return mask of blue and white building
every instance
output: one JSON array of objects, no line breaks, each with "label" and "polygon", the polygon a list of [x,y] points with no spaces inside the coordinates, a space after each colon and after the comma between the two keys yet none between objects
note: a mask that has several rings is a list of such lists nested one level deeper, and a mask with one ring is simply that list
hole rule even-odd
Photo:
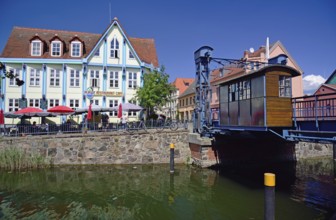
[{"label": "blue and white building", "polygon": [[[134,38],[128,36],[120,25],[116,17],[102,34],[97,34],[69,31],[53,30],[19,27],[14,28],[0,57],[0,61],[4,64],[7,71],[11,71],[26,83],[22,86],[17,86],[14,78],[2,80],[0,98],[1,108],[8,112],[12,112],[27,106],[40,107],[44,109],[59,105],[65,105],[75,109],[88,106],[90,102],[84,92],[91,87],[95,92],[93,103],[105,107],[117,106],[121,103],[129,102],[134,96],[137,88],[143,85],[143,75],[159,66],[154,39]],[[116,112],[111,112],[110,117],[110,122],[117,121]]]}]

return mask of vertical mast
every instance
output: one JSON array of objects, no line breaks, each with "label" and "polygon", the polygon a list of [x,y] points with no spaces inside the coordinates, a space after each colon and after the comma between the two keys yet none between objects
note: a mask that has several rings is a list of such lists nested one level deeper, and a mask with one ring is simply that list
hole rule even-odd
[{"label": "vertical mast", "polygon": [[211,60],[211,52],[214,50],[208,46],[203,46],[194,52],[194,56],[196,68],[196,75],[195,79],[196,81],[196,85],[195,90],[196,88],[195,104],[196,104],[194,112],[194,125],[193,129],[195,133],[196,132],[202,133],[204,126],[208,126],[210,115],[210,83],[209,64]]}]

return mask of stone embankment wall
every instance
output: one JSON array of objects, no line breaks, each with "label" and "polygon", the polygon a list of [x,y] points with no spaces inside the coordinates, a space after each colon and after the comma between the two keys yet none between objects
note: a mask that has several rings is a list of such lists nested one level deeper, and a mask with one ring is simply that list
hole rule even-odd
[{"label": "stone embankment wall", "polygon": [[332,157],[333,155],[333,144],[327,144],[308,142],[297,142],[299,143],[295,144],[295,149],[296,159],[302,159],[318,157]]},{"label": "stone embankment wall", "polygon": [[169,163],[170,155],[170,143],[175,144],[175,163],[186,163],[190,158],[190,154],[188,138],[188,130],[179,130],[175,131],[165,130],[159,133],[154,130],[150,130],[147,132],[141,131],[131,134],[122,131],[108,132],[101,132],[82,134],[68,134],[36,136],[16,137],[3,137],[0,141],[0,149],[9,146],[22,148],[26,153],[38,153],[51,160],[53,164],[61,165],[72,164],[140,164]]}]

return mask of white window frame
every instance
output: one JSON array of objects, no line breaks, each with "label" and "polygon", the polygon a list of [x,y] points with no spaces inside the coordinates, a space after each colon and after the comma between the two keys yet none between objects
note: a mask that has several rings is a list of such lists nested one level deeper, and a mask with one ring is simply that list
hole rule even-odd
[{"label": "white window frame", "polygon": [[78,99],[70,99],[69,102],[69,107],[75,110],[78,108],[79,108],[79,104],[80,100]]},{"label": "white window frame", "polygon": [[29,98],[28,105],[30,107],[34,107],[39,108],[40,106],[40,99],[35,99],[31,98],[30,100]]},{"label": "white window frame", "polygon": [[[119,105],[119,100],[117,99],[110,99],[109,102],[109,106],[110,108],[114,107],[118,107]],[[117,112],[119,111],[111,111],[109,114],[110,116],[117,117]]]},{"label": "white window frame", "polygon": [[30,68],[29,81],[30,83],[29,84],[30,86],[39,87],[40,85],[41,70],[40,69]]},{"label": "white window frame", "polygon": [[128,72],[128,88],[131,89],[136,89],[137,87],[137,75],[139,75],[135,72]]},{"label": "white window frame", "polygon": [[118,58],[120,57],[119,48],[119,42],[117,38],[115,37],[114,37],[111,42],[110,49],[110,58]]},{"label": "white window frame", "polygon": [[11,112],[18,111],[19,109],[19,99],[14,99],[10,98],[9,100],[8,98],[8,111]]},{"label": "white window frame", "polygon": [[289,76],[279,76],[279,97],[291,97],[291,77]]},{"label": "white window frame", "polygon": [[59,87],[60,85],[60,78],[61,74],[59,69],[50,69],[50,73],[49,86],[54,87]]},{"label": "white window frame", "polygon": [[100,71],[98,70],[90,70],[90,86],[93,88],[100,88]]},{"label": "white window frame", "polygon": [[[62,42],[58,40],[54,40],[56,41],[52,41],[51,44],[51,56],[56,57],[60,57],[62,54]],[[58,45],[59,45],[59,51],[56,50],[55,52],[55,49],[58,49],[58,47],[53,47],[57,45]]]},{"label": "white window frame", "polygon": [[9,86],[17,86],[16,82],[16,78],[20,79],[19,77],[21,76],[20,71],[21,73],[21,69],[17,68],[9,68],[9,71],[13,71],[12,72],[15,77],[14,78],[10,78],[9,81]]},{"label": "white window frame", "polygon": [[[79,41],[74,41],[72,42],[71,43],[71,56],[74,57],[80,57],[81,55],[82,47],[82,43]],[[77,49],[76,46],[79,46]]]},{"label": "white window frame", "polygon": [[[133,115],[133,117],[137,115],[137,112],[135,111],[128,111],[128,116],[132,117]],[[136,101],[132,101],[130,100],[127,102],[137,105]]]},{"label": "white window frame", "polygon": [[110,71],[109,74],[109,87],[112,88],[119,88],[119,72],[117,71]]},{"label": "white window frame", "polygon": [[80,71],[75,69],[70,69],[70,87],[79,87],[80,85]]},{"label": "white window frame", "polygon": [[57,106],[59,106],[59,102],[60,104],[59,99],[49,99],[48,104],[49,108]]},{"label": "white window frame", "polygon": [[42,52],[42,42],[39,40],[33,40],[31,43],[31,56],[41,56]]}]

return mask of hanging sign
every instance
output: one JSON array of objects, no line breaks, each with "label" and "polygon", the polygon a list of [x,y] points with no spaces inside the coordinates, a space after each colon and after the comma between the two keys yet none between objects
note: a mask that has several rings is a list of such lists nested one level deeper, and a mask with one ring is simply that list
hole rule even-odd
[{"label": "hanging sign", "polygon": [[86,91],[84,91],[84,95],[86,95],[86,97],[90,100],[92,100],[95,94],[95,93],[92,87],[88,87]]}]

